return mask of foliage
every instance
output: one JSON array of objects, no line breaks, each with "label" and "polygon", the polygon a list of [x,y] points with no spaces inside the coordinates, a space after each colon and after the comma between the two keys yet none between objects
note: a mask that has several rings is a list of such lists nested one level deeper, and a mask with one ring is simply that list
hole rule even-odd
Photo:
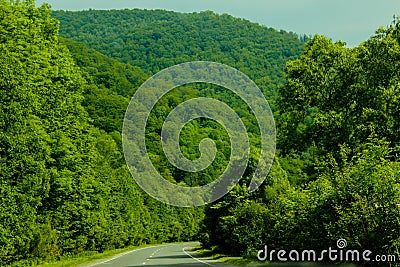
[{"label": "foliage", "polygon": [[[52,18],[49,6],[35,7],[33,1],[12,2],[0,0],[0,9],[0,70],[0,185],[0,265],[28,265],[38,259],[47,260],[88,251],[100,251],[140,244],[190,240],[195,233],[202,215],[201,209],[177,209],[157,202],[144,195],[134,183],[125,165],[120,145],[120,122],[118,116],[129,101],[122,94],[130,94],[146,76],[140,69],[122,64],[97,53],[92,57],[88,57],[89,52],[75,55],[74,59],[83,65],[78,68],[64,43],[69,42],[58,38],[58,21]],[[114,75],[113,84],[105,84],[108,78],[100,79],[106,74]]]},{"label": "foliage", "polygon": [[[334,246],[338,238],[345,238],[351,248],[370,248],[374,253],[399,255],[399,190],[400,168],[399,158],[400,126],[400,22],[396,20],[387,28],[379,29],[375,35],[356,48],[346,48],[343,42],[332,43],[327,37],[316,35],[304,45],[297,35],[265,27],[226,15],[218,15],[211,12],[184,14],[166,11],[124,10],[67,12],[63,11],[51,12],[48,5],[35,7],[33,1],[0,1],[0,121],[0,265],[28,265],[32,262],[85,253],[85,251],[102,251],[147,243],[171,242],[199,238],[203,244],[224,253],[252,256],[265,245],[278,249],[324,249]],[[225,170],[230,154],[230,143],[226,131],[214,121],[203,119],[193,120],[184,127],[180,135],[181,152],[193,160],[200,156],[198,145],[203,138],[213,138],[218,149],[217,158],[209,168],[195,174],[182,172],[170,164],[162,151],[160,134],[165,117],[180,103],[195,97],[211,97],[229,104],[241,118],[248,131],[251,148],[250,163],[241,182],[222,199],[204,208],[175,208],[156,201],[142,192],[133,181],[125,165],[121,144],[122,121],[129,99],[141,83],[154,73],[171,65],[192,60],[217,61],[238,68],[256,82],[272,105],[278,125],[278,153],[265,183],[256,192],[248,193],[247,187],[259,158],[260,145],[258,124],[246,104],[238,97],[223,88],[206,84],[191,84],[174,89],[159,101],[150,115],[146,131],[147,149],[153,163],[167,180],[182,185],[196,186],[208,183]],[[58,34],[59,23],[53,16],[61,21],[60,38]]]},{"label": "foliage", "polygon": [[346,48],[343,42],[332,43],[330,39],[317,35],[308,42],[300,58],[286,63],[287,82],[281,87],[276,116],[278,123],[278,156],[266,182],[258,193],[248,194],[245,189],[237,189],[218,203],[206,208],[202,238],[204,246],[216,247],[223,252],[238,255],[254,256],[265,245],[274,249],[312,249],[321,250],[334,247],[338,239],[343,238],[348,241],[348,249],[370,249],[374,254],[399,255],[400,202],[399,171],[400,164],[398,155],[399,141],[399,88],[400,23],[396,19],[392,25],[378,30],[376,34],[356,48]]},{"label": "foliage", "polygon": [[268,98],[270,102],[274,102],[278,84],[283,83],[283,74],[282,70],[287,60],[297,58],[304,45],[295,34],[270,28],[225,14],[218,15],[210,11],[186,14],[161,10],[126,10],[91,10],[74,12],[68,11],[53,11],[53,16],[61,21],[60,35],[85,44],[92,49],[123,62],[142,68],[146,73],[153,74],[163,69],[179,63],[199,60],[220,62],[236,68],[246,74],[253,79]]}]

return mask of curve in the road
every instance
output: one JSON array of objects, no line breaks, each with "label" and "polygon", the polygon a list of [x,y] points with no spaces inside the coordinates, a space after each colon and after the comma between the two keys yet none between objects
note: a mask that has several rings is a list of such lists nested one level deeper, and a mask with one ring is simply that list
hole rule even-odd
[{"label": "curve in the road", "polygon": [[224,266],[225,267],[232,266],[227,264],[221,263],[205,258],[199,258],[199,255],[194,252],[187,251],[189,247],[199,246],[199,243],[185,243],[183,244],[172,244],[155,246],[137,249],[118,255],[106,260],[82,266],[83,267],[144,267],[148,266],[171,267],[204,267],[209,266],[220,267]]}]

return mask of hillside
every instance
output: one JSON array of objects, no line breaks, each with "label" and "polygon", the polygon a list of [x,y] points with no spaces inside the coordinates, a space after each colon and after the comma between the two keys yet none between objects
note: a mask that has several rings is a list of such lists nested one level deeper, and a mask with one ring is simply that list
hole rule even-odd
[{"label": "hillside", "polygon": [[183,62],[201,60],[223,63],[236,68],[252,78],[267,96],[274,95],[277,89],[278,84],[283,82],[283,69],[286,62],[297,57],[304,46],[296,34],[280,31],[228,15],[218,15],[210,11],[197,13],[181,13],[159,10],[94,10],[74,12],[64,11],[54,11],[52,16],[60,20],[60,36],[85,44],[90,48],[125,63],[139,67],[149,74],[153,74],[162,69]]},{"label": "hillside", "polygon": [[[55,11],[52,15],[60,20],[60,34],[64,39],[78,65],[91,76],[94,83],[101,89],[87,91],[84,104],[96,126],[109,132],[120,131],[127,102],[138,85],[137,81],[143,81],[144,75],[140,68],[150,75],[163,68],[191,60],[209,60],[228,64],[237,68],[253,79],[264,93],[273,110],[279,84],[283,83],[283,70],[286,61],[297,57],[304,45],[295,34],[276,30],[227,15],[217,15],[211,12],[205,12],[189,14],[158,10],[118,10],[104,11],[91,10],[75,12]],[[185,156],[193,159],[199,156],[198,145],[203,138],[208,137],[216,141],[219,148],[216,162],[206,170],[196,174],[183,172],[170,164],[162,152],[160,132],[166,116],[173,108],[187,99],[197,97],[212,97],[228,103],[240,115],[249,130],[253,159],[258,160],[259,134],[257,122],[244,102],[229,91],[198,84],[185,86],[170,93],[157,104],[148,122],[148,150],[156,167],[169,180],[193,185],[209,183],[221,174],[229,161],[230,151],[229,139],[221,127],[208,120],[201,122],[195,119],[185,127],[181,136],[181,148]]]}]

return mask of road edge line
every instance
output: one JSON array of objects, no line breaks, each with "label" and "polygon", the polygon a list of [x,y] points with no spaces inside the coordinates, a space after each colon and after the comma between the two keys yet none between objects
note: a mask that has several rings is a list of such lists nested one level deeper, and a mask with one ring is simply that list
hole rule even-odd
[{"label": "road edge line", "polygon": [[150,246],[142,248],[140,248],[129,251],[113,256],[113,257],[100,262],[96,262],[96,263],[85,265],[80,265],[83,267],[91,267],[105,263],[109,262],[118,258],[134,252],[143,250],[145,249],[154,248],[168,246],[168,244],[166,244],[164,245]]},{"label": "road edge line", "polygon": [[215,266],[211,264],[203,261],[194,257],[194,256],[191,255],[185,250],[189,247],[184,247],[182,250],[184,253],[193,259],[199,262],[210,266]]}]

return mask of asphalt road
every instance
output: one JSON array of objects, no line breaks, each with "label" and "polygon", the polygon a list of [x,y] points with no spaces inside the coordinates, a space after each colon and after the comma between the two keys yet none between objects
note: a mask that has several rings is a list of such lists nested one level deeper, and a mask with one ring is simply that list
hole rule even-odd
[{"label": "asphalt road", "polygon": [[222,267],[228,267],[233,266],[228,264],[215,262],[215,261],[199,257],[198,253],[188,251],[188,248],[199,245],[198,243],[186,243],[184,244],[172,244],[149,247],[139,249],[130,251],[123,254],[117,255],[109,259],[87,265],[85,267],[140,267],[148,266],[171,267],[205,267],[209,266]]}]

